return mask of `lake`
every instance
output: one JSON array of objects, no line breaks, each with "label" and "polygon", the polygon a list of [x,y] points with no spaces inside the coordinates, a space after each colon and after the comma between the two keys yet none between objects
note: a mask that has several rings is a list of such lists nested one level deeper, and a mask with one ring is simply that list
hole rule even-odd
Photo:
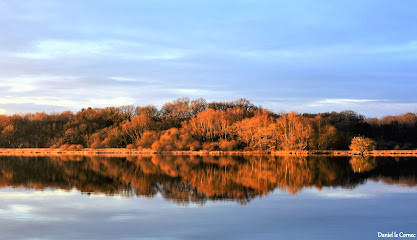
[{"label": "lake", "polygon": [[2,239],[378,239],[378,233],[417,233],[417,158],[332,157],[212,156],[177,156],[155,155],[153,156],[110,157],[98,156],[0,157],[0,231]]}]

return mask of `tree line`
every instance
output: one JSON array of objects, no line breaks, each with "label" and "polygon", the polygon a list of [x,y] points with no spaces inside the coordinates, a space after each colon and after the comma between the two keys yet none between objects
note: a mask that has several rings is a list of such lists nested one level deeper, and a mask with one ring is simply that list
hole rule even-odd
[{"label": "tree line", "polygon": [[137,107],[132,105],[116,107],[82,109],[76,113],[68,111],[59,113],[35,113],[8,115],[0,115],[0,148],[9,148],[113,148],[150,149],[157,151],[192,150],[224,151],[233,150],[348,150],[352,138],[360,136],[369,138],[376,142],[376,149],[417,149],[417,115],[413,113],[369,119],[352,111],[332,112],[312,114],[276,113],[256,105],[245,99],[228,102],[208,102],[203,99],[180,98],[163,105],[161,109],[151,106]]}]

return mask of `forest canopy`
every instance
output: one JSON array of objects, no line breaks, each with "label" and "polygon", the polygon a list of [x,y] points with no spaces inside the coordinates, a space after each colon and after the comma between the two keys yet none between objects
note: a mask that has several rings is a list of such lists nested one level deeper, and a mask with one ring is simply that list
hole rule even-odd
[{"label": "forest canopy", "polygon": [[208,102],[204,99],[179,98],[171,102],[166,103],[159,109],[154,106],[128,106],[82,109],[76,113],[68,111],[48,114],[43,112],[11,115],[0,115],[0,148],[71,148],[75,150],[85,148],[114,148],[151,149],[155,151],[192,150],[299,150],[348,150],[354,137],[365,137],[373,140],[376,144],[376,149],[417,149],[417,115],[413,113],[369,119],[352,111],[331,112],[312,114],[282,113],[278,114],[256,105],[245,99],[228,102]]}]

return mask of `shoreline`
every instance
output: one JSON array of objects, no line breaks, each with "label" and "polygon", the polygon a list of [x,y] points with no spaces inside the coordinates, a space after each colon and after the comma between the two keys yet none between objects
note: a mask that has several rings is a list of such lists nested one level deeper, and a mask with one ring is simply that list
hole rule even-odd
[{"label": "shoreline", "polygon": [[[33,156],[56,155],[92,155],[115,156],[150,155],[177,155],[204,156],[208,155],[217,156],[231,155],[235,156],[256,155],[285,156],[361,156],[349,150],[312,150],[290,151],[202,151],[166,151],[158,152],[150,150],[144,150],[140,151],[134,149],[116,148],[96,149],[86,148],[82,150],[65,150],[45,148],[0,148],[0,156]],[[398,156],[411,157],[417,157],[417,150],[375,150],[373,151],[365,152],[363,156],[381,156],[394,157]]]}]

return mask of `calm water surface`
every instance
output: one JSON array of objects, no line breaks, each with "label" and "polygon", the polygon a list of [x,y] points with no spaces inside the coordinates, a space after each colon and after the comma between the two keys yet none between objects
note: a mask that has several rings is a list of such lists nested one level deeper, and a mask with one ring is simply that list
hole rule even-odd
[{"label": "calm water surface", "polygon": [[250,157],[201,157],[191,156],[115,157],[79,157],[0,157],[0,239],[7,239],[378,239],[378,232],[395,232],[417,233],[417,158],[347,158],[311,157],[307,158],[254,156]]}]

